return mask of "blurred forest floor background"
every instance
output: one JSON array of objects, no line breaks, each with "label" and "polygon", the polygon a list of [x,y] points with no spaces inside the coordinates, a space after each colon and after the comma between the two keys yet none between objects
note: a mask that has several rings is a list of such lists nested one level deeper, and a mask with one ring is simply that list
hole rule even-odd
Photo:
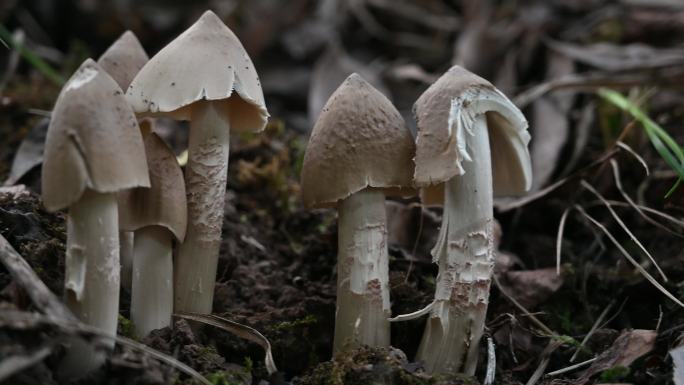
[{"label": "blurred forest floor background", "polygon": [[[327,98],[349,74],[356,71],[390,98],[415,132],[411,108],[418,96],[454,63],[489,80],[521,108],[530,122],[534,185],[528,196],[497,201],[495,214],[501,228],[494,286],[477,379],[482,381],[488,364],[496,367],[496,384],[673,383],[673,356],[683,362],[684,310],[672,299],[684,299],[684,187],[676,187],[684,172],[684,4],[676,0],[554,1],[330,0],[158,1],[149,0],[1,0],[0,9],[0,115],[0,179],[7,187],[0,189],[0,233],[23,255],[50,289],[60,296],[63,288],[64,213],[46,214],[39,202],[40,163],[48,116],[64,80],[88,57],[96,58],[126,30],[134,31],[151,57],[210,8],[238,35],[259,72],[271,118],[265,134],[243,135],[232,140],[222,251],[214,310],[224,317],[259,329],[270,339],[279,373],[267,376],[260,348],[217,328],[189,329],[184,319],[141,340],[150,347],[178,358],[217,384],[241,383],[360,384],[471,383],[459,378],[428,378],[412,360],[423,329],[424,319],[392,325],[393,346],[399,350],[363,349],[336,362],[327,362],[331,355],[335,292],[336,219],[334,211],[305,211],[300,203],[298,179],[307,136]],[[437,234],[442,211],[411,201],[388,201],[393,315],[415,311],[432,300],[436,270],[429,253]],[[49,353],[31,362],[30,370],[3,372],[7,384],[54,384],[52,373],[59,350],[53,342],[69,332],[51,324],[19,325],[2,316],[3,310],[36,311],[16,284],[0,267],[0,364],[47,349]],[[120,346],[104,368],[83,383],[157,384],[194,381],[136,349]],[[162,119],[156,128],[179,156],[186,147],[188,125]],[[122,293],[120,334],[131,336],[126,326],[128,293]],[[487,339],[496,345],[496,360],[487,354]]]}]

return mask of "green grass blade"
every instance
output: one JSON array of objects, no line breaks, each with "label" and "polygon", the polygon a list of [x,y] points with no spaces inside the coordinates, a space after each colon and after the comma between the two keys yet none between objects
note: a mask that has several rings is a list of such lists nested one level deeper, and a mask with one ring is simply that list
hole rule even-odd
[{"label": "green grass blade", "polygon": [[57,85],[61,87],[65,82],[61,75],[56,71],[45,61],[23,45],[15,42],[11,34],[1,22],[0,24],[0,39],[5,44],[18,51],[21,56],[48,79]]},{"label": "green grass blade", "polygon": [[679,178],[675,184],[670,188],[664,197],[669,197],[684,179],[684,151],[668,133],[637,106],[618,92],[602,88],[597,93],[605,100],[628,113],[641,124],[649,139],[654,148],[663,159],[677,174]]}]

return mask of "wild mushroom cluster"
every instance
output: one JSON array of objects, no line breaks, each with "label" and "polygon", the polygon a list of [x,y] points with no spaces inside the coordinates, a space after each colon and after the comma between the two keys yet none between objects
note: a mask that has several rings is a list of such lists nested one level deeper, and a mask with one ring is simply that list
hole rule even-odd
[{"label": "wild mushroom cluster", "polygon": [[[80,320],[113,336],[117,328],[120,285],[131,292],[131,318],[138,336],[169,325],[174,312],[211,314],[226,190],[230,132],[258,132],[265,128],[268,115],[256,70],[240,41],[216,15],[208,10],[198,21],[149,60],[134,34],[126,31],[97,62],[87,59],[67,82],[56,101],[48,131],[42,176],[43,202],[50,211],[68,208],[65,286],[64,301]],[[390,346],[390,323],[430,314],[417,355],[430,373],[474,373],[484,325],[493,266],[493,196],[523,193],[531,184],[527,123],[521,112],[490,83],[461,68],[453,66],[414,103],[418,132],[416,140],[392,102],[355,73],[349,76],[329,98],[312,131],[303,164],[301,179],[303,201],[307,207],[335,207],[338,211],[337,300],[334,340],[335,355],[360,345]],[[385,196],[409,197],[419,195],[424,203],[444,205],[441,233],[432,253],[439,267],[434,301],[423,310],[391,318]],[[163,116],[190,121],[189,158],[184,173],[171,150],[154,131],[154,118]],[[78,376],[100,366],[104,359],[103,352],[82,341],[73,340],[63,366],[64,376]],[[110,339],[103,344],[111,349],[114,340]]]}]

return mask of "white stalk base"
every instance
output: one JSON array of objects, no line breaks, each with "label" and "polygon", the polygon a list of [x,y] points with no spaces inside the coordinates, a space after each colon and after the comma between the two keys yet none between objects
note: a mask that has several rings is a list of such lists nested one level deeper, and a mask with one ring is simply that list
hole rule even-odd
[{"label": "white stalk base", "polygon": [[167,229],[161,226],[148,226],[135,231],[131,308],[131,320],[134,326],[135,332],[138,337],[144,337],[152,330],[170,326],[173,309],[173,287],[172,282],[173,272],[172,249],[172,235]]},{"label": "white stalk base", "polygon": [[177,257],[174,264],[174,310],[180,312],[191,312],[205,314],[210,314],[212,309],[214,290],[221,237],[228,166],[229,148],[229,122],[224,111],[225,106],[219,102],[201,101],[193,105],[189,142],[189,158],[185,173],[188,214],[187,233],[183,244],[179,246]]},{"label": "white stalk base", "polygon": [[464,174],[446,182],[443,220],[438,241],[432,253],[439,266],[436,288],[435,299],[416,358],[424,361],[426,370],[430,373],[463,373],[473,376],[477,363],[479,342],[483,333],[493,266],[493,242],[492,238],[493,196],[490,148],[485,115],[477,117],[473,129],[474,135],[468,135],[467,145],[472,161],[463,162]]},{"label": "white stalk base", "polygon": [[121,287],[125,289],[129,293],[131,292],[132,284],[132,275],[134,239],[134,233],[131,231],[120,231],[119,235],[120,239],[120,251],[121,273]]},{"label": "white stalk base", "polygon": [[[87,189],[78,202],[70,207],[67,225],[67,239],[65,285],[65,303],[78,319],[87,324],[98,328],[112,336],[116,335],[118,318],[120,279],[118,213],[116,195],[98,193]],[[69,378],[79,377],[99,367],[105,360],[105,351],[95,349],[92,344],[76,338],[70,340],[66,356],[60,365],[60,377]],[[113,348],[115,340],[107,338],[101,341],[95,341],[101,346]]]},{"label": "white stalk base", "polygon": [[334,355],[338,354],[349,348],[353,348],[362,344],[372,346],[390,346],[390,330],[388,318],[390,314],[388,272],[388,259],[385,196],[381,191],[366,189],[352,195],[340,202],[338,223],[337,302],[334,341]]}]

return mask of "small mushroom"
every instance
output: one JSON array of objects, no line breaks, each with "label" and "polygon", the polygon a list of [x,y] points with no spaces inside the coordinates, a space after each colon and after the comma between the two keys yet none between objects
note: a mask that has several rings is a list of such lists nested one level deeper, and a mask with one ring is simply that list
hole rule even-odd
[{"label": "small mushroom", "polygon": [[[120,278],[119,271],[119,225],[116,193],[122,190],[150,185],[142,140],[136,118],[115,81],[90,58],[80,66],[61,91],[54,107],[47,134],[42,175],[43,203],[50,212],[68,208],[65,286],[65,302],[79,319],[114,336],[117,328]],[[95,351],[90,343],[74,341],[65,361],[61,367],[64,376],[78,375],[95,368],[103,362],[103,356]],[[104,343],[113,348],[114,341],[108,338]]]},{"label": "small mushroom", "polygon": [[[135,76],[149,59],[147,54],[134,33],[130,31],[126,31],[102,54],[98,60],[98,64],[114,79],[122,90],[127,90],[128,86]],[[131,289],[131,283],[133,248],[133,233],[129,231],[120,231],[120,242],[121,272],[121,284],[129,293]]]},{"label": "small mushroom", "polygon": [[410,195],[414,191],[410,189],[413,168],[414,141],[402,117],[387,98],[356,74],[351,74],[328,99],[313,129],[305,154],[301,178],[301,185],[304,203],[309,207],[338,207],[337,305],[334,341],[334,351],[336,355],[348,348],[363,344],[373,346],[390,346],[390,334],[388,318],[390,312],[388,273],[388,255],[385,195]]},{"label": "small mushroom", "polygon": [[424,204],[443,203],[444,211],[440,233],[432,254],[439,267],[434,302],[418,314],[431,313],[416,358],[425,362],[426,371],[433,373],[463,373],[473,375],[477,365],[479,342],[483,333],[493,267],[493,196],[521,194],[528,190],[531,184],[531,165],[527,146],[530,139],[525,118],[518,108],[490,83],[458,66],[454,66],[425,91],[414,105],[418,128],[414,178],[416,185],[423,187],[423,200]]},{"label": "small mushroom", "polygon": [[181,120],[190,120],[189,158],[185,173],[188,213],[187,239],[180,245],[175,261],[174,310],[207,314],[211,312],[221,236],[229,151],[229,131],[256,132],[264,129],[268,118],[259,79],[250,58],[233,32],[212,11],[206,11],[197,22],[153,57],[142,69],[132,82],[127,93],[128,100],[138,114],[156,116],[166,116]]},{"label": "small mushroom", "polygon": [[173,153],[159,136],[152,131],[150,121],[146,119],[140,123],[149,169],[151,188],[138,188],[119,193],[120,226],[124,231],[135,231],[131,303],[131,316],[136,334],[141,337],[146,336],[150,331],[170,325],[173,311],[173,273],[172,246],[174,237],[179,243],[185,238],[187,209],[184,183],[181,169]]}]

